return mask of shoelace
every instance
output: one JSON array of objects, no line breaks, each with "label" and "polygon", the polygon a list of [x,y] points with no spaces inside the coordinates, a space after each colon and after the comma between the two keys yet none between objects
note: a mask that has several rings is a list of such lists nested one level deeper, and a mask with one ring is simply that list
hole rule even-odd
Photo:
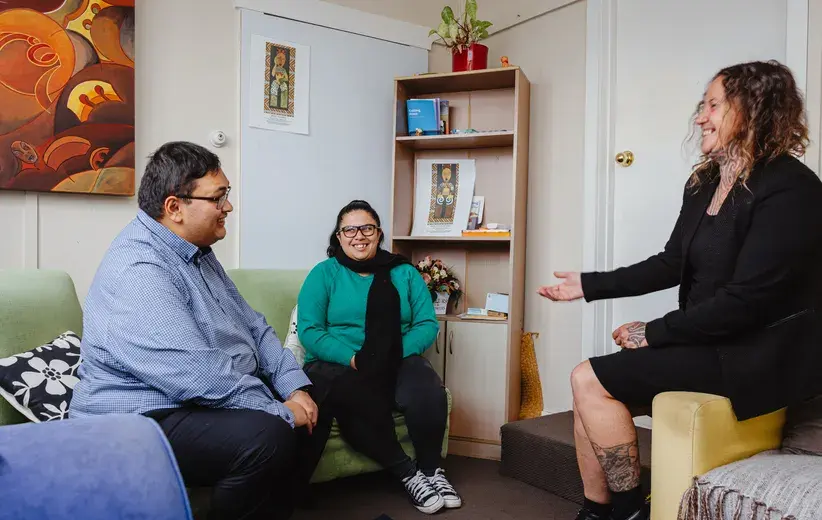
[{"label": "shoelace", "polygon": [[412,496],[419,502],[421,502],[430,495],[437,492],[432,488],[427,479],[421,472],[419,472],[406,483],[406,487]]},{"label": "shoelace", "polygon": [[456,491],[448,480],[442,472],[437,471],[433,477],[430,480],[436,491],[443,495],[443,494],[456,495]]}]

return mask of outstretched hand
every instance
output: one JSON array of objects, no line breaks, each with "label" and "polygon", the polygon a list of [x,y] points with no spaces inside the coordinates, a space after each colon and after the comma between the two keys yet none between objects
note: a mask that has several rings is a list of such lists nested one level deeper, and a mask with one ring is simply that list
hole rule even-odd
[{"label": "outstretched hand", "polygon": [[584,297],[581,281],[581,276],[579,272],[555,272],[554,276],[564,281],[556,285],[548,286],[543,286],[538,289],[538,294],[553,301],[573,301]]}]

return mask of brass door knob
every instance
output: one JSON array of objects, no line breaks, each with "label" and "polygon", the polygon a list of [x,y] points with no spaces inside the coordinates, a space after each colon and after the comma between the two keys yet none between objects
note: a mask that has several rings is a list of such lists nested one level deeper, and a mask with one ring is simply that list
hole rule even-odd
[{"label": "brass door knob", "polygon": [[630,151],[624,151],[617,154],[615,158],[616,163],[623,167],[627,167],[631,166],[634,161],[634,154]]}]

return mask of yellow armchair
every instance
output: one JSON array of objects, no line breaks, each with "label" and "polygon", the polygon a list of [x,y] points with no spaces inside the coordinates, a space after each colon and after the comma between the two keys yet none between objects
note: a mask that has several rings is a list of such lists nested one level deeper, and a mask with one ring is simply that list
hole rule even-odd
[{"label": "yellow armchair", "polygon": [[780,447],[785,416],[785,409],[741,422],[737,421],[728,398],[709,394],[685,392],[667,392],[657,396],[653,403],[653,413],[651,471],[652,507],[651,520],[676,520],[682,496],[692,484],[694,476],[701,475],[717,467],[746,458],[763,451]]}]

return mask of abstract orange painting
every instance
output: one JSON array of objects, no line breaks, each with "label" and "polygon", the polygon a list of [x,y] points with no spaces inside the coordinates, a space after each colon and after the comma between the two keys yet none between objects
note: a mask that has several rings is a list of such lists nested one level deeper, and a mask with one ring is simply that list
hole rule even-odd
[{"label": "abstract orange painting", "polygon": [[0,4],[0,189],[13,190],[63,192],[132,196],[135,190],[134,109],[134,0],[2,0]]}]

